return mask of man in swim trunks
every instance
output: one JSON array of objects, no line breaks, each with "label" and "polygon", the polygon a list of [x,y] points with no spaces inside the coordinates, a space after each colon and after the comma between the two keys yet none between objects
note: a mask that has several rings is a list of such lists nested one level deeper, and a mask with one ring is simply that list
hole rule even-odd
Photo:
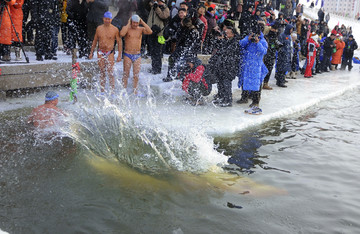
[{"label": "man in swim trunks", "polygon": [[45,104],[39,106],[33,109],[32,113],[31,114],[28,119],[28,124],[33,124],[36,128],[40,128],[42,129],[50,127],[58,123],[59,118],[63,116],[67,116],[66,113],[61,110],[62,109],[57,108],[58,100],[59,95],[53,91],[50,91],[46,93],[45,98]]},{"label": "man in swim trunks", "polygon": [[114,94],[115,86],[115,80],[113,72],[114,64],[114,58],[115,50],[114,46],[115,44],[115,40],[117,41],[119,54],[116,62],[121,62],[122,46],[122,41],[120,37],[118,28],[111,24],[112,18],[112,13],[108,11],[104,13],[103,22],[105,23],[97,27],[96,31],[90,52],[89,59],[93,59],[93,54],[96,47],[98,44],[97,58],[98,56],[98,63],[100,70],[100,79],[101,93],[103,93],[105,89],[106,77],[106,70],[109,77],[109,81],[112,92]]},{"label": "man in swim trunks", "polygon": [[[130,73],[131,65],[133,65],[133,72],[134,78],[133,82],[134,94],[137,95],[138,84],[140,68],[141,64],[141,43],[143,34],[148,35],[152,34],[152,30],[138,15],[134,15],[128,20],[128,24],[121,29],[120,34],[121,37],[125,37],[124,61],[123,62],[124,69],[123,76],[123,86],[126,90]],[[140,24],[144,27],[139,27]]]}]

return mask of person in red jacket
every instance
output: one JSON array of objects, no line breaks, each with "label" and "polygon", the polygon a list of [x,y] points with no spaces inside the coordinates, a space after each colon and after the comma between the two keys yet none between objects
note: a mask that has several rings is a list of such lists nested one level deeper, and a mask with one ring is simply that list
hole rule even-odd
[{"label": "person in red jacket", "polygon": [[305,72],[304,76],[305,78],[309,78],[312,77],[312,68],[313,68],[316,57],[316,48],[320,47],[319,46],[318,42],[317,44],[318,36],[316,33],[312,33],[310,37],[307,41],[307,63]]},{"label": "person in red jacket", "polygon": [[188,70],[184,72],[184,77],[182,85],[182,89],[191,96],[187,99],[191,105],[203,105],[204,103],[203,96],[206,96],[210,94],[211,90],[211,85],[210,83],[209,85],[204,76],[205,67],[202,65],[201,60],[196,57],[193,57],[186,59],[187,69]]},{"label": "person in red jacket", "polygon": [[10,6],[14,5],[16,1],[17,0],[11,0],[4,4],[1,4],[4,6],[0,8],[1,12],[0,13],[0,54],[1,60],[5,61],[9,61],[11,60],[10,55],[11,35],[11,29],[12,27],[10,17]]},{"label": "person in red jacket", "polygon": [[20,61],[21,59],[21,55],[20,51],[21,47],[21,43],[23,42],[22,34],[23,18],[23,14],[22,7],[24,3],[24,0],[16,0],[15,4],[11,6],[10,5],[11,18],[15,27],[14,31],[14,27],[11,27],[13,45],[15,46],[15,51],[16,61]]},{"label": "person in red jacket", "polygon": [[338,33],[334,42],[336,46],[336,52],[332,54],[332,58],[331,62],[332,66],[333,64],[332,69],[337,70],[339,64],[341,64],[342,57],[345,46],[345,43],[342,38]]}]

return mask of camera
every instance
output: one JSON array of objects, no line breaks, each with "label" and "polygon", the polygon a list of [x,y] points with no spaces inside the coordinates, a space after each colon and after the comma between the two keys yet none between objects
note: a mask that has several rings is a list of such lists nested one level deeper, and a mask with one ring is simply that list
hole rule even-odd
[{"label": "camera", "polygon": [[153,5],[154,9],[158,7],[159,6],[157,1],[154,1]]},{"label": "camera", "polygon": [[279,40],[275,40],[275,42],[274,43],[277,48],[281,48],[283,45]]},{"label": "camera", "polygon": [[250,40],[253,44],[254,43],[256,42],[256,38],[260,37],[259,36],[258,34],[254,34]]}]

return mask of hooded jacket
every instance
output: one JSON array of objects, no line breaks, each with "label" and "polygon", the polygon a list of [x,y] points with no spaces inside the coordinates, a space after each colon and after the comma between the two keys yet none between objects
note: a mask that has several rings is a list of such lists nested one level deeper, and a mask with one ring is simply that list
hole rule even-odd
[{"label": "hooded jacket", "polygon": [[243,90],[250,91],[259,91],[262,82],[268,72],[268,70],[265,65],[263,61],[263,56],[267,53],[268,45],[265,39],[263,34],[261,32],[259,39],[260,39],[258,43],[251,42],[248,35],[244,39],[240,40],[239,44],[244,52],[244,59],[242,64],[240,65],[241,67],[239,75],[239,79],[238,88],[242,87]]},{"label": "hooded jacket", "polygon": [[292,47],[291,30],[294,27],[290,24],[288,24],[285,28],[284,32],[280,35],[279,40],[279,42],[283,44],[283,46],[279,49],[277,59],[277,63],[276,67],[278,71],[287,73],[285,72],[291,71],[291,65]]}]

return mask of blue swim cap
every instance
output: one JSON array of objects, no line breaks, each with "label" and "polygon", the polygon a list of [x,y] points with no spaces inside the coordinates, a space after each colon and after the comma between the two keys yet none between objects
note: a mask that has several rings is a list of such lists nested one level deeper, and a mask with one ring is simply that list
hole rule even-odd
[{"label": "blue swim cap", "polygon": [[112,19],[112,13],[109,11],[108,11],[104,13],[104,18],[108,18]]},{"label": "blue swim cap", "polygon": [[53,91],[50,91],[46,93],[45,97],[45,101],[51,101],[56,99],[60,96],[58,94]]}]

